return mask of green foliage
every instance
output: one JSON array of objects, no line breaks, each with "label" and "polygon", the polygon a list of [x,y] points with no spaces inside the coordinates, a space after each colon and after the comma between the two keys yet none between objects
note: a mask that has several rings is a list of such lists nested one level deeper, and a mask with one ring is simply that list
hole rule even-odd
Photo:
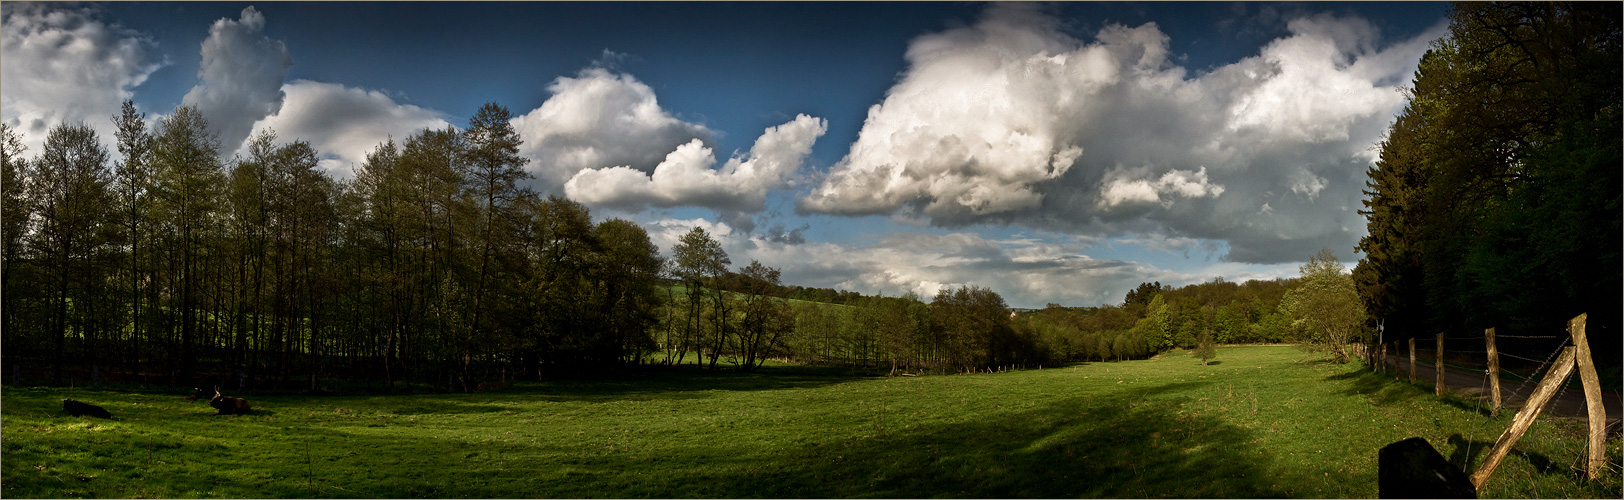
[{"label": "green foliage", "polygon": [[1290,332],[1290,322],[1277,313],[1279,300],[1296,280],[1251,281],[1236,284],[1219,279],[1178,288],[1148,282],[1130,292],[1123,305],[1092,308],[1069,308],[1053,305],[1017,318],[1017,324],[1034,332],[1050,361],[1117,360],[1143,358],[1169,349],[1198,347],[1201,333],[1206,332],[1219,344],[1269,342],[1280,342],[1297,338]]},{"label": "green foliage", "polygon": [[58,126],[38,159],[27,162],[11,128],[0,130],[5,167],[4,333],[8,366],[50,367],[54,379],[137,380],[147,382],[319,390],[323,380],[346,379],[463,391],[552,371],[613,368],[639,362],[654,348],[661,261],[646,233],[634,224],[614,219],[595,225],[584,206],[559,198],[543,199],[519,185],[527,176],[507,110],[491,103],[478,110],[466,129],[426,130],[377,146],[349,183],[336,182],[318,167],[319,153],[304,140],[281,141],[268,129],[250,138],[246,154],[225,162],[209,125],[195,108],[180,107],[147,130],[144,116],[128,102],[114,120],[120,159],[112,164],[88,126]]},{"label": "green foliage", "polygon": [[741,303],[737,308],[741,314],[737,330],[728,347],[739,359],[740,367],[746,371],[754,371],[764,364],[767,358],[781,350],[783,340],[793,331],[795,324],[792,310],[788,304],[769,295],[779,287],[780,271],[752,260],[750,264],[740,270],[746,292],[738,296]]},{"label": "green foliage", "polygon": [[32,221],[33,209],[26,186],[27,179],[31,177],[27,160],[24,156],[26,149],[15,129],[0,122],[0,169],[4,169],[0,182],[0,244],[0,295],[0,335],[9,349],[21,349],[30,336],[20,331],[31,322],[17,321],[18,314],[25,311],[20,306],[25,295],[31,295],[35,290],[28,278],[19,276],[27,273],[24,240]]},{"label": "green foliage", "polygon": [[[1429,392],[1350,365],[1299,364],[1296,350],[1276,347],[1223,347],[1219,363],[1203,368],[1185,357],[964,376],[853,378],[843,370],[766,364],[758,374],[669,369],[658,376],[518,383],[509,389],[476,394],[294,395],[249,396],[254,414],[216,417],[202,402],[183,402],[178,394],[5,387],[2,493],[8,498],[72,497],[527,498],[579,497],[842,498],[852,497],[1345,498],[1377,496],[1377,449],[1413,435],[1425,438],[1447,457],[1464,457],[1470,470],[1511,418],[1486,419],[1466,402],[1435,399]],[[1617,471],[1595,483],[1577,480],[1567,466],[1583,454],[1583,423],[1541,418],[1479,494],[1484,497],[1619,498]],[[114,420],[67,417],[59,409],[65,396],[106,406]],[[1608,441],[1608,460],[1618,464],[1618,440]]]},{"label": "green foliage", "polygon": [[688,309],[682,335],[678,339],[675,359],[667,358],[667,364],[679,363],[690,349],[702,356],[709,352],[711,368],[715,369],[728,335],[730,304],[725,299],[724,290],[714,287],[706,288],[706,284],[714,281],[724,273],[731,262],[719,242],[697,226],[681,237],[673,249],[672,274],[679,278],[686,288]]},{"label": "green foliage", "polygon": [[[1580,313],[1590,313],[1592,327],[1616,328],[1624,295],[1620,207],[1621,121],[1620,6],[1615,3],[1528,3],[1456,3],[1450,15],[1450,31],[1421,60],[1407,107],[1390,128],[1376,164],[1370,169],[1365,210],[1368,234],[1357,248],[1366,255],[1354,272],[1361,298],[1372,315],[1383,320],[1390,339],[1428,336],[1439,331],[1497,329],[1503,332],[1543,332]],[[1601,339],[1603,351],[1617,351],[1619,335]]]},{"label": "green foliage", "polygon": [[1195,349],[1192,350],[1192,355],[1202,360],[1202,365],[1207,365],[1208,361],[1216,357],[1216,347],[1210,329],[1200,331],[1197,339]]},{"label": "green foliage", "polygon": [[1280,310],[1291,318],[1293,328],[1300,333],[1316,348],[1334,354],[1338,362],[1349,361],[1348,346],[1351,342],[1363,340],[1364,326],[1367,315],[1356,291],[1352,277],[1343,273],[1343,267],[1330,249],[1323,249],[1299,269],[1302,275],[1296,287],[1285,294],[1280,303]]},{"label": "green foliage", "polygon": [[45,266],[44,286],[50,295],[48,307],[52,310],[47,329],[54,357],[53,381],[61,381],[65,341],[69,335],[84,336],[108,328],[107,322],[117,317],[99,305],[111,304],[100,285],[104,279],[105,247],[113,241],[116,227],[106,222],[110,203],[108,155],[93,129],[84,124],[56,126],[49,131],[40,157],[34,161],[27,192],[31,197],[29,204],[38,218],[28,243]]},{"label": "green foliage", "polygon": [[1292,341],[1297,339],[1293,331],[1291,319],[1285,314],[1281,312],[1269,312],[1252,326],[1253,338],[1260,342],[1273,343]]},{"label": "green foliage", "polygon": [[1250,336],[1249,331],[1250,324],[1237,301],[1233,300],[1218,308],[1215,313],[1215,320],[1216,335],[1214,339],[1216,343],[1233,343]]},{"label": "green foliage", "polygon": [[948,361],[953,366],[961,368],[976,368],[1014,364],[1037,364],[1044,360],[1030,330],[1016,330],[1010,322],[1010,315],[1002,297],[989,289],[973,286],[962,286],[956,289],[942,289],[930,304],[930,315],[933,331],[938,332],[938,339]]}]

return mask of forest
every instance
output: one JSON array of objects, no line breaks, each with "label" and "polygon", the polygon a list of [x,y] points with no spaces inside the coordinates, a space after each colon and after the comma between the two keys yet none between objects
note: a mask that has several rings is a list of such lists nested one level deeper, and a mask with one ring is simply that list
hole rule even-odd
[{"label": "forest", "polygon": [[1619,318],[1624,288],[1624,240],[1621,231],[1621,98],[1620,5],[1616,3],[1454,3],[1448,32],[1423,56],[1409,92],[1409,101],[1380,145],[1379,160],[1369,168],[1364,209],[1368,232],[1358,245],[1364,256],[1353,272],[1360,294],[1373,320],[1382,322],[1387,342],[1442,333],[1480,336],[1487,327],[1512,336],[1559,335],[1566,320],[1585,312],[1596,351],[1616,355],[1620,348]]}]

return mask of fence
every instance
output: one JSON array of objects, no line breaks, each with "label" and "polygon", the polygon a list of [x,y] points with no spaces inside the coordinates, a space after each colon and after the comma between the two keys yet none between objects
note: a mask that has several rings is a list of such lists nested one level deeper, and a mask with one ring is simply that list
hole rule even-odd
[{"label": "fence", "polygon": [[[1485,374],[1489,391],[1491,416],[1497,416],[1502,406],[1502,391],[1500,383],[1500,355],[1540,363],[1536,374],[1548,364],[1549,368],[1523,406],[1513,418],[1511,425],[1496,441],[1481,465],[1470,477],[1473,487],[1481,488],[1514,444],[1518,441],[1572,373],[1578,372],[1585,396],[1588,428],[1586,478],[1595,480],[1605,464],[1605,439],[1606,417],[1598,377],[1590,351],[1585,329],[1588,315],[1581,314],[1568,322],[1566,336],[1498,336],[1502,338],[1536,339],[1540,338],[1563,339],[1562,345],[1551,354],[1557,358],[1553,364],[1550,357],[1540,360],[1498,352],[1494,327],[1484,331],[1485,351],[1465,351],[1486,354]],[[1435,393],[1441,397],[1446,391],[1445,335],[1440,333],[1435,336]],[[1388,342],[1373,346],[1365,346],[1361,352],[1376,372],[1386,372]],[[1415,338],[1408,340],[1409,382],[1416,382],[1417,365]],[[1399,363],[1395,360],[1393,370],[1394,380],[1399,380]],[[1398,354],[1400,343],[1396,341],[1392,343],[1394,355]]]}]

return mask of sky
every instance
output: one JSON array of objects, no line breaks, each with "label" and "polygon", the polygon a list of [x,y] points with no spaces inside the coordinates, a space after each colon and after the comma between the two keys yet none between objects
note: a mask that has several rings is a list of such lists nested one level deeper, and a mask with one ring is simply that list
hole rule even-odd
[{"label": "sky", "polygon": [[900,3],[469,2],[116,2],[101,4],[5,2],[0,8],[0,121],[19,130],[32,156],[52,125],[83,122],[96,129],[113,154],[111,117],[127,98],[154,120],[182,105],[196,105],[218,135],[228,161],[254,132],[273,130],[282,141],[305,140],[322,152],[321,168],[344,180],[376,145],[428,128],[463,127],[478,106],[491,101],[511,110],[535,190],[585,203],[597,221],[617,217],[640,223],[663,253],[695,225],[717,237],[737,268],[755,260],[783,270],[783,283],[895,296],[913,291],[928,300],[941,289],[975,284],[999,292],[1012,307],[1114,305],[1142,281],[1170,285],[1297,276],[1297,266],[1327,247],[1351,268],[1364,226],[1361,189],[1384,132],[1400,110],[1420,56],[1447,30],[1447,3],[1235,2]]}]

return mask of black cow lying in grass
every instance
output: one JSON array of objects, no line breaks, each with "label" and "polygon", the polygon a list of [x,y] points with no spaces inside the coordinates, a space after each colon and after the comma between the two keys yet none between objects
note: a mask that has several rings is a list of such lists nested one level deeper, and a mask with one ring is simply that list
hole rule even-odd
[{"label": "black cow lying in grass", "polygon": [[84,415],[106,419],[110,419],[111,415],[107,410],[99,406],[81,402],[71,399],[63,399],[63,409],[72,416],[77,417]]},{"label": "black cow lying in grass", "polygon": [[[243,414],[248,413],[251,409],[249,403],[244,399],[224,396],[219,392],[219,388],[215,387],[211,397],[208,402],[209,405],[217,410],[217,415]],[[208,396],[209,392],[200,388],[196,388],[193,395],[184,399],[190,401],[196,400]]]}]

